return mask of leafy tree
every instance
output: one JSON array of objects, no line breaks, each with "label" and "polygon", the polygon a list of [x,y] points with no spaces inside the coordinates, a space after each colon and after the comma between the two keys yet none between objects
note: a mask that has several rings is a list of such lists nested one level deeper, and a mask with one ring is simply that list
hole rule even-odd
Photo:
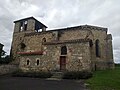
[{"label": "leafy tree", "polygon": [[11,60],[10,55],[6,55],[6,53],[3,49],[0,56],[0,64],[7,64],[11,62]]},{"label": "leafy tree", "polygon": [[6,52],[3,50],[2,49],[1,56],[4,56]]},{"label": "leafy tree", "polygon": [[0,64],[7,64],[11,62],[11,60],[10,55],[5,55],[7,56],[2,57],[0,61]]}]

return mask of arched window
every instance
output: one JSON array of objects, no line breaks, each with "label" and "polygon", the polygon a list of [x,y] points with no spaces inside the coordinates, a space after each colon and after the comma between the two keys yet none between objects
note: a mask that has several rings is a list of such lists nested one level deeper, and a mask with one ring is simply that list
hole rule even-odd
[{"label": "arched window", "polygon": [[39,60],[37,60],[37,65],[39,65]]},{"label": "arched window", "polygon": [[46,38],[44,38],[43,37],[42,42],[46,42]]},{"label": "arched window", "polygon": [[93,45],[93,43],[91,39],[89,42],[89,46],[92,47]]},{"label": "arched window", "polygon": [[61,49],[61,55],[66,55],[67,54],[67,50],[66,46],[62,46]]},{"label": "arched window", "polygon": [[27,59],[27,65],[30,65],[30,61],[31,60]]},{"label": "arched window", "polygon": [[96,57],[100,57],[100,49],[99,45],[99,41],[98,38],[95,42],[95,47],[96,53]]}]

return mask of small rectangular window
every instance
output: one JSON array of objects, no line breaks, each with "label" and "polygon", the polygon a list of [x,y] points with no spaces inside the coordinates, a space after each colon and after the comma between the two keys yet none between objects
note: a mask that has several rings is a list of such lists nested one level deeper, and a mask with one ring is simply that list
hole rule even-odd
[{"label": "small rectangular window", "polygon": [[29,22],[25,21],[24,24],[24,29],[26,32],[27,28],[27,23]]}]

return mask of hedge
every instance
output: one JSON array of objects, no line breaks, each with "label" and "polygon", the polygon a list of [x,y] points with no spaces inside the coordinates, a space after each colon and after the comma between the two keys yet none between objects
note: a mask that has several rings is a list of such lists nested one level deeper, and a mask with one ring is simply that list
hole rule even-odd
[{"label": "hedge", "polygon": [[63,79],[86,79],[91,78],[93,74],[91,73],[93,72],[85,71],[68,71],[70,72],[65,72],[63,75]]}]

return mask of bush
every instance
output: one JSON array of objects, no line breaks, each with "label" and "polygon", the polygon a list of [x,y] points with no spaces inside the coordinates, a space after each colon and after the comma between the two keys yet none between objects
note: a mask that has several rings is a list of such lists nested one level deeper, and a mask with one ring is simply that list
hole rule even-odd
[{"label": "bush", "polygon": [[42,72],[44,71],[38,72],[23,72],[22,70],[18,70],[14,72],[13,71],[12,76],[17,77],[28,77],[41,78],[49,78],[53,75],[49,72]]},{"label": "bush", "polygon": [[63,79],[87,79],[92,77],[92,72],[84,71],[72,71],[68,72],[65,72],[63,75]]},{"label": "bush", "polygon": [[120,67],[120,62],[119,64],[115,64],[115,67]]},{"label": "bush", "polygon": [[0,58],[0,64],[9,64],[12,60],[12,59],[9,55],[5,55],[7,56]]}]

